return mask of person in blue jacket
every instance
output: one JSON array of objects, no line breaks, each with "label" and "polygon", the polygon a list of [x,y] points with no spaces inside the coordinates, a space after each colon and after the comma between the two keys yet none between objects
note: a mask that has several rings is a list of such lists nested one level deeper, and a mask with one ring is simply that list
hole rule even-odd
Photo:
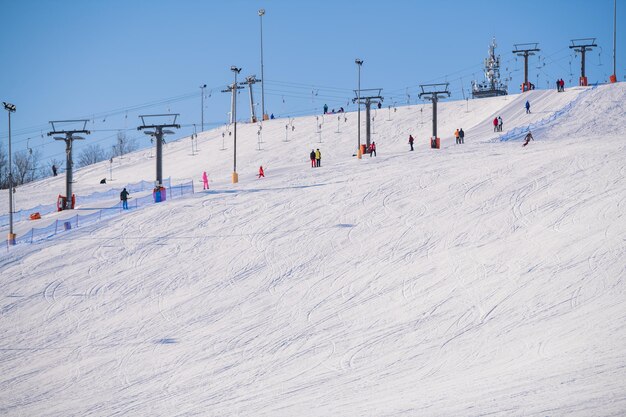
[{"label": "person in blue jacket", "polygon": [[528,100],[527,100],[525,104],[526,112],[528,115],[530,112],[530,104]]}]

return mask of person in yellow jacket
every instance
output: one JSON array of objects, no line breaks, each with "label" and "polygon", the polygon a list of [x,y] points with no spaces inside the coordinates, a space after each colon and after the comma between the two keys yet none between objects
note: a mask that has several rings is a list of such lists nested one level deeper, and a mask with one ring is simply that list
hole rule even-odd
[{"label": "person in yellow jacket", "polygon": [[456,139],[456,144],[460,144],[460,135],[458,127],[454,133],[454,135]]},{"label": "person in yellow jacket", "polygon": [[316,167],[320,167],[321,165],[321,153],[318,147],[315,152]]}]

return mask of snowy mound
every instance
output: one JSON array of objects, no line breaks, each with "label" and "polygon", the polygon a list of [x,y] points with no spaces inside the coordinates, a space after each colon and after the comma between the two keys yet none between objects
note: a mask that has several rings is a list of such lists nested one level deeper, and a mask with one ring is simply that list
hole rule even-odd
[{"label": "snowy mound", "polygon": [[[194,195],[128,212],[33,244],[20,245],[0,254],[1,333],[0,414],[51,416],[145,415],[340,416],[621,415],[626,409],[626,334],[624,330],[626,277],[626,145],[619,134],[624,124],[625,85],[619,84],[594,88],[570,88],[564,93],[537,90],[520,95],[438,104],[441,150],[429,149],[431,105],[416,105],[375,111],[374,129],[378,155],[356,160],[356,113],[297,118],[291,131],[285,118],[265,122],[259,137],[257,125],[239,124],[237,137],[239,184],[231,184],[233,141],[224,128],[201,133],[198,154],[192,157],[188,138],[165,145],[164,172],[174,183],[191,179],[199,186]],[[114,162],[114,185],[153,179],[154,160],[146,149]],[[63,189],[63,179],[57,176],[19,188],[18,210],[52,202]],[[115,186],[98,184],[108,172],[108,162],[81,169],[75,174],[78,199]],[[310,168],[309,152],[318,147],[322,153],[321,168]],[[464,145],[455,145],[453,131],[461,126],[466,133]],[[199,181],[203,170],[211,177],[210,190],[204,192]],[[493,132],[492,119],[501,115],[505,131]],[[529,128],[536,140],[523,148],[520,141]],[[18,235],[33,225],[25,220],[16,225]],[[415,152],[409,152],[408,134],[415,136]],[[53,213],[38,221],[46,223],[64,214]],[[259,165],[264,166],[266,178],[255,178]],[[533,104],[529,115],[522,106],[527,99]]]}]

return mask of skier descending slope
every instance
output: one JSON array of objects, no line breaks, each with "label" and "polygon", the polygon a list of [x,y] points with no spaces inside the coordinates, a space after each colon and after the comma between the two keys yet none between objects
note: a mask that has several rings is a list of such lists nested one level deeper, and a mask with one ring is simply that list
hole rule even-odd
[{"label": "skier descending slope", "polygon": [[525,147],[531,141],[529,140],[534,140],[534,139],[531,132],[529,132],[525,137],[525,141],[523,145],[521,146]]}]

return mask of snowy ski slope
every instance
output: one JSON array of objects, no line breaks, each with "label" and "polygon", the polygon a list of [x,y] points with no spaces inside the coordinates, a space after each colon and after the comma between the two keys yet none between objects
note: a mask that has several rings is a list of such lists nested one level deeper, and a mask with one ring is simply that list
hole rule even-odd
[{"label": "snowy ski slope", "polygon": [[[626,414],[626,201],[625,84],[573,89],[563,92],[536,90],[523,95],[438,103],[442,150],[429,150],[431,105],[415,105],[376,112],[374,139],[378,146],[378,157],[352,158],[356,145],[356,114],[338,115],[324,116],[320,144],[315,117],[296,118],[285,142],[285,118],[264,122],[262,150],[257,149],[257,125],[238,124],[238,184],[231,184],[232,144],[227,134],[222,151],[222,128],[200,134],[200,154],[192,157],[189,138],[165,145],[164,173],[175,183],[193,178],[199,186],[195,195],[126,213],[33,245],[20,245],[0,254],[0,414],[11,416],[126,416],[131,415],[200,416],[617,416]],[[77,171],[75,189],[79,196],[154,177],[154,160],[147,149],[115,162],[112,185],[97,183],[108,174],[108,161]],[[63,189],[63,178],[56,177],[19,187],[17,209],[51,203]],[[498,140],[512,130],[531,126],[536,140],[522,149],[521,136]],[[313,147],[322,150],[322,168],[311,169],[307,156]],[[455,146],[452,132],[460,126],[466,131],[465,145]],[[504,132],[494,134],[491,119],[499,114],[504,120]],[[203,192],[199,178],[207,170],[212,189]],[[67,213],[53,213],[40,220],[42,226]],[[408,133],[416,138],[415,152],[408,152]],[[32,227],[33,222],[18,222],[17,233]],[[255,178],[259,164],[265,167],[266,179]],[[530,116],[522,107],[527,98],[532,103]],[[1,193],[0,208],[8,205],[6,193]]]}]

